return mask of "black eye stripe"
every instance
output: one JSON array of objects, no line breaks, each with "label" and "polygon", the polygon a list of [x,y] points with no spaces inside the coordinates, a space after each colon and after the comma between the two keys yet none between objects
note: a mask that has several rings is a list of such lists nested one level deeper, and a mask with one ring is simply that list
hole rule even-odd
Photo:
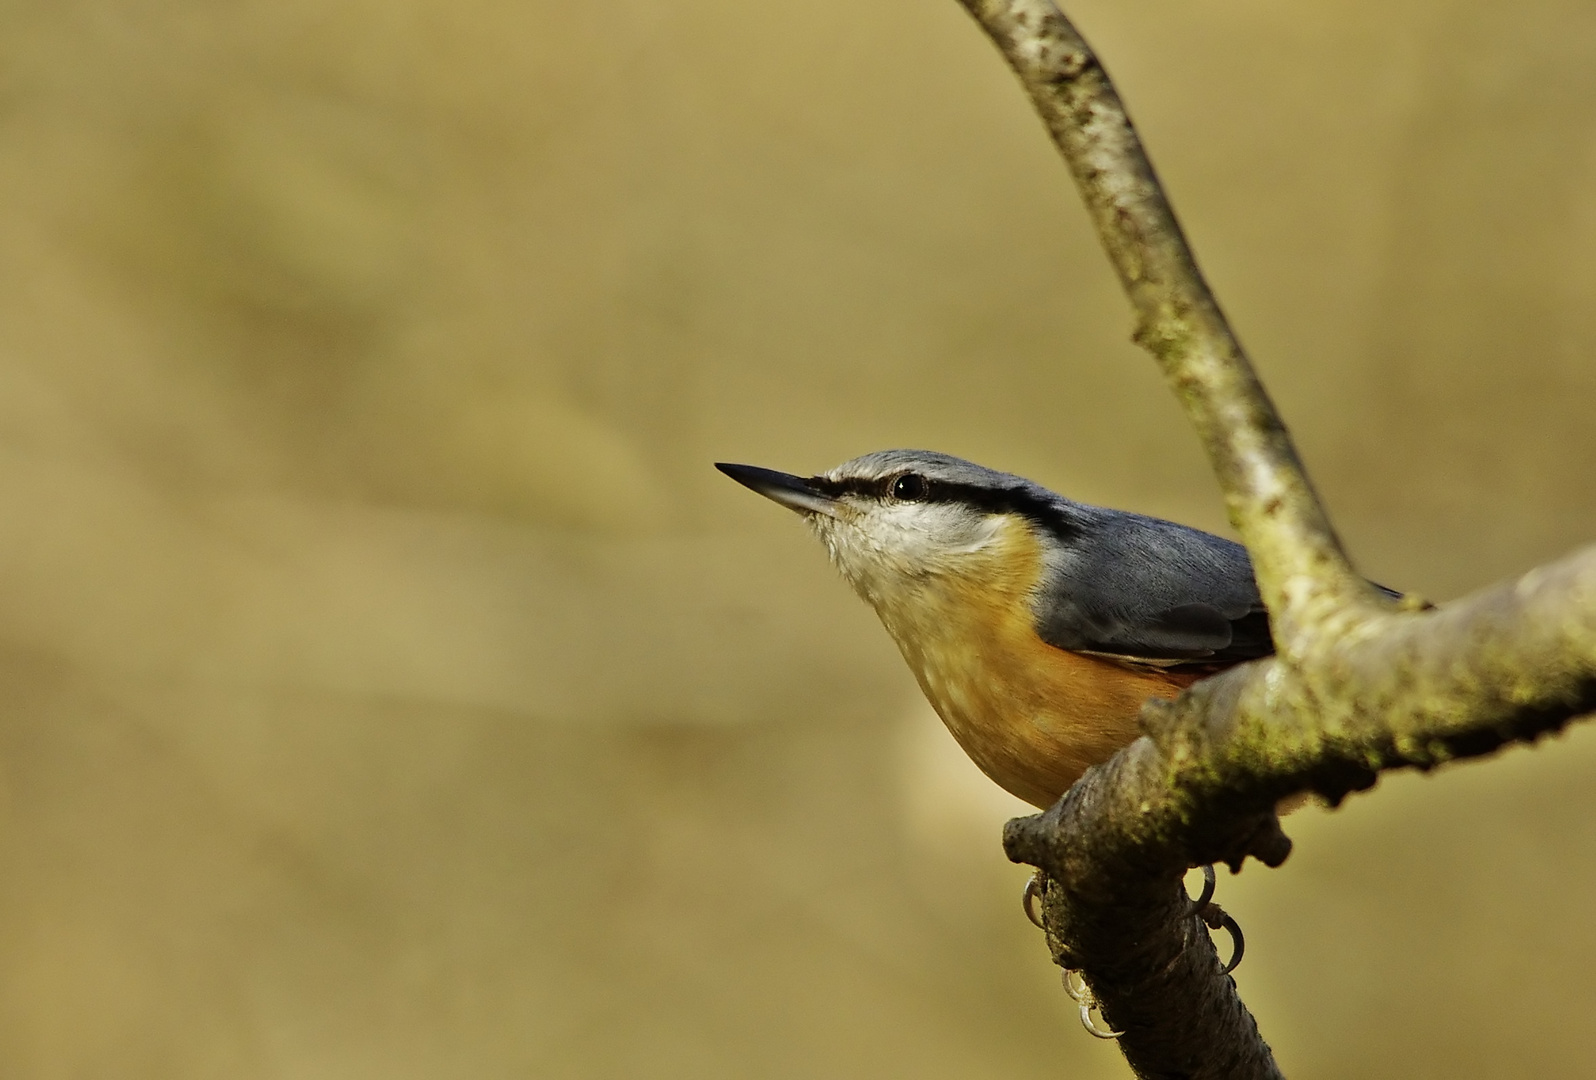
[{"label": "black eye stripe", "polygon": [[850,494],[875,497],[881,495],[881,481],[856,477],[850,477],[839,479],[818,475],[807,479],[808,485],[820,493],[834,497]]},{"label": "black eye stripe", "polygon": [[[1066,508],[1037,491],[1021,486],[997,488],[914,475],[924,481],[925,491],[914,501],[924,503],[958,503],[986,513],[1019,515],[1050,531],[1062,541],[1078,537],[1082,530],[1082,523],[1070,515]],[[817,491],[834,497],[853,495],[875,499],[893,498],[890,486],[910,474],[895,474],[885,478],[846,477],[838,479],[822,476],[811,477],[807,483]]]}]

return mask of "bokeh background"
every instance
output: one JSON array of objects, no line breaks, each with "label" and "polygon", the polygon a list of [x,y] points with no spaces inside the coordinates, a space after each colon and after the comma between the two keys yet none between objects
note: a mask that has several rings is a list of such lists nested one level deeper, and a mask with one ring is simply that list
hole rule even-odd
[{"label": "bokeh background", "polygon": [[[1025,875],[1000,855],[1000,822],[1020,808],[967,765],[924,705],[887,638],[794,519],[713,473],[716,458],[809,472],[882,446],[931,446],[1029,475],[1077,497],[1226,529],[1196,443],[1145,357],[1062,168],[997,55],[951,0],[755,5],[719,1],[19,0],[0,7],[0,1073],[10,1078],[758,1078],[1126,1076],[1116,1050],[1083,1034],[1016,899]],[[1528,568],[1596,537],[1596,9],[1585,0],[1080,1],[1071,7],[1116,74],[1226,306],[1249,344],[1361,566],[1376,579],[1443,600]],[[1239,983],[1294,1078],[1579,1075],[1595,1055],[1596,738],[1579,731],[1491,764],[1391,780],[1338,811],[1296,814],[1291,861],[1220,882],[1252,943]]]}]

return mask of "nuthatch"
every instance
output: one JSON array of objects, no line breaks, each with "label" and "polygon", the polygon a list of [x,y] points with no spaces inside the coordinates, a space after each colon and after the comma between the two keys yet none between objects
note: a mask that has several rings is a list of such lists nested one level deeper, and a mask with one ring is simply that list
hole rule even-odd
[{"label": "nuthatch", "polygon": [[1148,697],[1172,698],[1199,678],[1275,651],[1246,548],[1226,539],[1157,518],[1074,502],[1026,480],[935,452],[890,449],[857,458],[809,479],[747,465],[717,464],[731,478],[805,516],[844,577],[875,610],[902,652],[924,693],[969,757],[997,784],[1036,807],[1049,807],[1090,766],[1104,761],[1138,736],[1138,712]]}]

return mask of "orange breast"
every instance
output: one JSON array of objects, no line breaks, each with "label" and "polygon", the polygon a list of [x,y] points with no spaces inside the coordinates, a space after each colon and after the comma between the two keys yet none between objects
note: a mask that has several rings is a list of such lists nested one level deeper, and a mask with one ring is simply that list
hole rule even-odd
[{"label": "orange breast", "polygon": [[1175,697],[1195,676],[1130,670],[1103,659],[1076,654],[1047,645],[1036,634],[1030,597],[1042,574],[1041,548],[1027,525],[1011,521],[995,546],[962,560],[957,572],[931,578],[904,611],[881,612],[927,697],[965,751],[988,776],[1011,793],[1039,807],[1050,806],[1091,765],[1102,762],[1138,736],[1137,714],[1148,697]]}]

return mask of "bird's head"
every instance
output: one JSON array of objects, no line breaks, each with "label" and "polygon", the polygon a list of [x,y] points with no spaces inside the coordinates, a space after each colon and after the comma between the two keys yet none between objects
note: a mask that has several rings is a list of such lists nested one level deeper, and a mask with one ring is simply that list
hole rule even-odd
[{"label": "bird's head", "polygon": [[995,585],[994,576],[1027,591],[1036,581],[1041,565],[1071,532],[1073,504],[1028,481],[940,453],[915,450],[888,450],[857,457],[827,472],[806,478],[747,465],[717,464],[718,469],[749,488],[803,515],[825,544],[841,574],[884,615],[943,585]]}]

